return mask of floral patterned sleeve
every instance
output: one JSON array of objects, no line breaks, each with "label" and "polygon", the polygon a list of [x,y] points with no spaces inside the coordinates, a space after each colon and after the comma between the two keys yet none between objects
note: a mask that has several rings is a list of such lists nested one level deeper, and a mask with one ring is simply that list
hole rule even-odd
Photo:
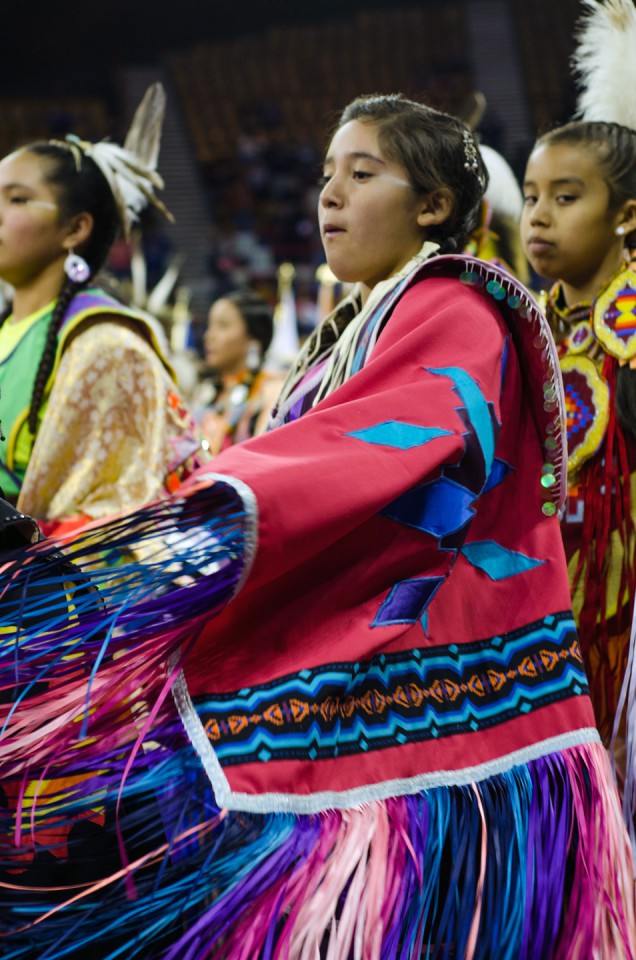
[{"label": "floral patterned sleeve", "polygon": [[93,324],[74,338],[63,355],[31,457],[18,503],[21,510],[39,519],[49,521],[81,516],[97,519],[145,503],[176,487],[201,460],[200,444],[192,420],[166,368],[152,346],[130,324],[107,320]]}]

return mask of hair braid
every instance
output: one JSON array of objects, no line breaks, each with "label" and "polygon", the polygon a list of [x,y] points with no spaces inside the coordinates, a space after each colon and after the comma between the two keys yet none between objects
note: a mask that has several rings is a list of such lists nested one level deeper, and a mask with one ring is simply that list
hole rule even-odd
[{"label": "hair braid", "polygon": [[119,221],[116,205],[109,186],[102,173],[88,156],[83,158],[80,170],[76,168],[71,151],[62,145],[45,142],[32,144],[24,149],[44,159],[46,165],[44,169],[45,179],[57,189],[63,215],[70,216],[83,210],[89,210],[94,216],[94,229],[79,251],[90,266],[91,276],[87,281],[79,284],[65,278],[47,330],[45,342],[33,386],[28,417],[28,426],[32,436],[37,433],[38,419],[47,384],[55,364],[59,332],[70,304],[77,293],[87,285],[104,264],[118,231]]},{"label": "hair braid", "polygon": [[47,382],[54,367],[57,348],[57,339],[59,330],[68,307],[80,287],[67,278],[63,285],[48,326],[45,343],[39,363],[33,387],[28,418],[28,426],[32,435],[36,434],[38,423],[38,416],[42,403]]},{"label": "hair braid", "polygon": [[[45,388],[54,366],[57,349],[57,338],[65,315],[70,304],[77,293],[91,282],[91,276],[81,284],[74,283],[67,277],[63,285],[51,318],[48,328],[45,343],[34,382],[28,418],[28,424],[31,434],[35,435],[38,424],[38,414],[43,400]],[[103,237],[101,249],[95,249],[93,257],[94,265],[96,270],[100,269],[107,257],[117,231],[114,224],[112,234]]]}]

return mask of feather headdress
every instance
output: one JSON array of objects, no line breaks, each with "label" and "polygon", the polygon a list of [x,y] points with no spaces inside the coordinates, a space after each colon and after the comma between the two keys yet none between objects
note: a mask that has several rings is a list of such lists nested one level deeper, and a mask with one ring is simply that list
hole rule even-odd
[{"label": "feather headdress", "polygon": [[577,117],[589,121],[616,122],[636,130],[636,9],[633,0],[583,0],[584,14],[578,33],[578,43],[572,61],[580,90],[577,106]]},{"label": "feather headdress", "polygon": [[74,153],[78,167],[81,163],[81,155],[89,156],[96,164],[106,179],[116,202],[124,235],[129,240],[132,225],[137,222],[142,211],[149,203],[171,221],[173,217],[155,193],[156,189],[163,189],[164,183],[156,168],[166,103],[165,91],[161,83],[154,83],[148,88],[136,111],[123,147],[107,140],[94,143],[82,140],[72,135],[67,135],[65,143]]}]

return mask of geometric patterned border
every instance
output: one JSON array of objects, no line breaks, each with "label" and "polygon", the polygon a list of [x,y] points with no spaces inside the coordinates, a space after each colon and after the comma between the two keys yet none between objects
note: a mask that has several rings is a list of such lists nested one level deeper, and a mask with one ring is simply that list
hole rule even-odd
[{"label": "geometric patterned border", "polygon": [[194,705],[209,742],[222,766],[271,760],[331,758],[486,729],[554,702],[585,694],[588,688],[572,615],[569,611],[551,616],[506,635],[468,644],[418,648],[359,663],[339,663],[324,665],[235,693],[195,699]]}]

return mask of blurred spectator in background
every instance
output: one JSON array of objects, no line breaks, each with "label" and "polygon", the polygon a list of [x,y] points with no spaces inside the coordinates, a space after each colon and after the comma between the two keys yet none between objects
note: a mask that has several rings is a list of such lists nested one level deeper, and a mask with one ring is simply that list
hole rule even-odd
[{"label": "blurred spectator in background", "polygon": [[264,358],[272,340],[274,328],[273,308],[257,293],[240,291],[229,294],[215,301],[210,309],[204,341],[206,362],[210,375],[202,381],[193,402],[194,411],[211,453],[216,454],[227,447],[264,431],[282,382],[281,378],[263,369]]}]

